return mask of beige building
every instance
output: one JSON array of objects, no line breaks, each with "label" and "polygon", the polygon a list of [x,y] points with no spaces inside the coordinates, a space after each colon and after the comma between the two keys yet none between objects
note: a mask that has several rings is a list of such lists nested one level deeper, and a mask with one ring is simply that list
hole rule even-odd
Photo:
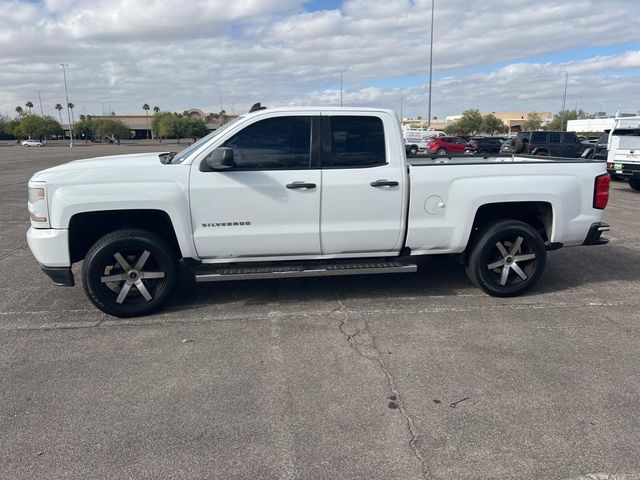
[{"label": "beige building", "polygon": [[[151,123],[153,118],[154,112],[150,111],[148,116],[143,114],[129,115],[91,115],[91,119],[96,120],[113,120],[120,121],[131,130],[131,138],[143,139],[147,137],[148,131],[148,138],[152,138],[151,127]],[[206,113],[199,109],[191,108],[182,112],[185,116],[204,121],[209,131],[216,130],[221,125],[238,116],[234,113],[225,114],[223,118],[216,118],[212,115]],[[63,126],[68,132],[68,124]]]},{"label": "beige building", "polygon": [[[503,122],[502,123],[508,128],[509,133],[523,130],[523,124],[525,123],[530,112],[481,112],[482,117],[491,113]],[[538,112],[542,120],[542,125],[544,126],[550,123],[553,118],[553,114],[550,112]],[[459,115],[446,116],[446,124],[449,124],[457,120],[463,116],[460,113]]]}]

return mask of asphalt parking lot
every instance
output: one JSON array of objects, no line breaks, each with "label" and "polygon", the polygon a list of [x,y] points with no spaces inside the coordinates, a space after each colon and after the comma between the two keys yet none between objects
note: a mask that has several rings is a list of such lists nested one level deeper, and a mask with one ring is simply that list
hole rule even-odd
[{"label": "asphalt parking lot", "polygon": [[615,181],[605,219],[612,225],[607,246],[562,249],[551,253],[544,279],[532,293],[512,300],[487,297],[468,282],[462,268],[452,258],[424,258],[418,274],[187,285],[164,313],[128,321],[108,317],[93,308],[80,288],[55,288],[38,267],[26,245],[26,183],[32,172],[76,158],[151,150],[167,150],[166,145],[49,146],[44,148],[0,147],[0,479],[135,478],[308,479],[639,479],[640,471],[640,194]]}]

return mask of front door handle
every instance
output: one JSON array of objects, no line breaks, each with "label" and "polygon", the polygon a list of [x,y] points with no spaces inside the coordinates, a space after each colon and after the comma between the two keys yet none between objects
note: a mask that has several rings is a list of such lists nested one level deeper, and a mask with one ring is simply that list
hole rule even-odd
[{"label": "front door handle", "polygon": [[286,184],[286,188],[291,189],[310,189],[315,188],[317,187],[315,183],[310,183],[299,181],[297,181],[292,183]]},{"label": "front door handle", "polygon": [[399,185],[398,181],[379,180],[369,183],[373,187],[394,187]]}]

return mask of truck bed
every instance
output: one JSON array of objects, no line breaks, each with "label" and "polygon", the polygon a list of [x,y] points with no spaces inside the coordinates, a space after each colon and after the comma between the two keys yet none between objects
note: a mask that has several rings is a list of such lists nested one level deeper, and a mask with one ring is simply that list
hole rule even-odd
[{"label": "truck bed", "polygon": [[471,165],[482,164],[505,163],[591,163],[605,162],[604,160],[576,158],[543,156],[529,155],[514,155],[508,154],[479,155],[459,154],[451,154],[446,156],[430,155],[420,155],[411,157],[407,157],[407,162],[413,167],[440,165],[446,164],[453,165]]}]

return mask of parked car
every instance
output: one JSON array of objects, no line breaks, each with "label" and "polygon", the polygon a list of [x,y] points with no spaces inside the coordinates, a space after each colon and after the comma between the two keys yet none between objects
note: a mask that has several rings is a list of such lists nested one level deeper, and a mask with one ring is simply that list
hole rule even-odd
[{"label": "parked car", "polygon": [[159,310],[176,289],[183,267],[197,282],[378,273],[416,272],[416,256],[438,254],[458,254],[471,280],[490,295],[505,297],[524,293],[542,277],[548,248],[607,243],[600,235],[610,227],[602,221],[611,182],[603,161],[579,160],[569,163],[515,157],[509,162],[497,162],[495,157],[428,158],[407,160],[400,124],[394,111],[384,109],[291,107],[257,110],[241,116],[178,153],[140,153],[70,162],[35,173],[28,183],[28,208],[32,219],[27,243],[44,272],[58,285],[74,286],[73,263],[82,261],[82,285],[91,302],[103,312],[124,318]]},{"label": "parked car", "polygon": [[435,153],[438,155],[444,155],[452,153],[464,153],[466,144],[465,140],[459,137],[451,136],[440,136],[430,138],[427,143],[427,152],[431,153]]},{"label": "parked car", "polygon": [[640,116],[635,117],[624,117],[616,118],[614,127],[607,135],[607,169],[609,173],[617,178],[627,178],[631,187],[635,190],[640,190]]},{"label": "parked car", "polygon": [[501,146],[501,153],[522,153],[545,156],[566,157],[579,158],[585,150],[585,146],[580,141],[574,132],[544,131],[526,131],[522,132],[518,132],[516,136]]},{"label": "parked car", "polygon": [[26,140],[21,142],[21,145],[25,147],[42,147],[43,145],[44,144],[39,141],[35,140]]},{"label": "parked car", "polygon": [[405,145],[406,153],[410,155],[415,155],[427,149],[427,143],[430,138],[436,136],[446,136],[445,132],[427,129],[417,129],[403,128],[403,136],[405,140]]},{"label": "parked car", "polygon": [[503,143],[507,141],[507,137],[474,137],[466,143],[465,149],[464,153],[471,154],[479,154],[500,153],[500,149]]}]

